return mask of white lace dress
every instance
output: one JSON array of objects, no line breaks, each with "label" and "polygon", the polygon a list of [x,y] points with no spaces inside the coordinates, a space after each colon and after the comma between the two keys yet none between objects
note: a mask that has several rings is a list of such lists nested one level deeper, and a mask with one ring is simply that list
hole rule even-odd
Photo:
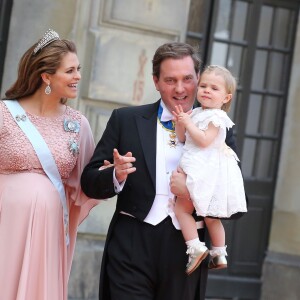
[{"label": "white lace dress", "polygon": [[211,121],[215,126],[220,128],[217,137],[208,147],[202,148],[194,144],[188,132],[186,134],[186,140],[180,162],[180,166],[187,175],[187,186],[196,211],[198,215],[206,217],[207,216],[221,218],[228,218],[234,214],[240,212],[246,212],[247,210],[243,180],[241,172],[238,163],[238,158],[234,151],[225,144],[226,134],[226,128],[231,128],[234,124],[225,112],[219,109],[209,109],[195,108],[191,115],[192,120],[200,130],[206,130]]}]

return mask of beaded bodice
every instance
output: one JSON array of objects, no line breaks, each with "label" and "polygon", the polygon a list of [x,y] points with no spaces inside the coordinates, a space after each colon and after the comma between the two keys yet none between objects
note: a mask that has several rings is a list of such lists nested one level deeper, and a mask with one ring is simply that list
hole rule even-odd
[{"label": "beaded bodice", "polygon": [[[72,145],[79,146],[79,133],[74,130],[67,130],[64,125],[65,119],[80,125],[81,117],[80,113],[67,106],[64,114],[57,117],[43,117],[32,115],[28,112],[27,115],[30,120],[36,127],[43,137],[51,152],[55,160],[62,179],[67,179],[76,164],[78,153],[71,149]],[[44,172],[37,156],[27,137],[19,127],[8,110],[4,103],[0,100],[0,117],[2,113],[2,125],[0,124],[0,173],[4,174],[8,174],[20,172],[34,172],[43,174]]]}]

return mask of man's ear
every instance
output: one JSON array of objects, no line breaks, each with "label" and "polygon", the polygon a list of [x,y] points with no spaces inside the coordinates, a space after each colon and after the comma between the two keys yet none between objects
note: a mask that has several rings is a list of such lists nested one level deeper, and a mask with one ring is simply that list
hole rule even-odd
[{"label": "man's ear", "polygon": [[155,85],[157,91],[159,91],[158,84],[159,78],[157,76],[153,75],[153,81]]}]

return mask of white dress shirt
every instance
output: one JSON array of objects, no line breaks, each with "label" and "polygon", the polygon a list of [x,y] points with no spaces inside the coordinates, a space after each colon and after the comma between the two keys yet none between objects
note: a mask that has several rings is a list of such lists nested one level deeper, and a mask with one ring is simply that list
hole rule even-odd
[{"label": "white dress shirt", "polygon": [[[168,216],[170,216],[173,224],[176,229],[180,229],[180,226],[174,212],[174,195],[170,190],[170,178],[174,170],[176,170],[182,153],[183,144],[178,141],[176,136],[176,147],[171,147],[169,144],[171,131],[163,127],[159,120],[157,120],[157,137],[156,160],[156,195],[150,211],[144,220],[144,222],[154,225],[158,224]],[[161,103],[163,109],[161,121],[167,121],[172,120],[173,115],[171,113],[166,107],[163,101]],[[123,188],[125,181],[120,184],[117,181],[114,175],[115,192],[120,192]],[[197,228],[203,228],[203,222],[197,222]],[[127,213],[122,211],[121,213],[129,215]]]},{"label": "white dress shirt", "polygon": [[[176,137],[176,147],[171,147],[169,144],[171,131],[163,127],[158,119],[157,130],[157,137],[156,160],[156,195],[150,211],[144,221],[153,225],[157,225],[159,223],[169,215],[171,216],[173,224],[177,229],[181,229],[173,211],[174,197],[170,190],[170,178],[172,171],[176,170],[182,151],[183,144],[178,142]],[[161,100],[161,104],[163,108],[161,119],[163,121],[167,121],[171,120],[173,116],[165,106]]]}]

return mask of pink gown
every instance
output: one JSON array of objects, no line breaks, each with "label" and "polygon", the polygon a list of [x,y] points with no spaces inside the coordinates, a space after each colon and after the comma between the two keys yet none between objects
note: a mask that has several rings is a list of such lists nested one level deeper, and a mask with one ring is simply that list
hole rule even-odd
[{"label": "pink gown", "polygon": [[[80,189],[80,176],[84,167],[88,162],[94,150],[94,143],[88,120],[78,112],[68,106],[63,116],[52,118],[40,117],[27,114],[31,121],[39,130],[46,142],[54,157],[65,187],[70,220],[69,230],[70,236],[70,245],[66,246],[62,214],[63,212],[58,192],[43,171],[40,163],[30,143],[27,138],[18,126],[2,101],[0,101],[0,300],[66,300],[68,282],[78,226],[88,214],[91,208],[100,202],[86,197]],[[65,119],[77,122],[80,126],[79,133],[63,129]],[[79,147],[79,153],[70,151],[70,141],[74,141]]]}]

